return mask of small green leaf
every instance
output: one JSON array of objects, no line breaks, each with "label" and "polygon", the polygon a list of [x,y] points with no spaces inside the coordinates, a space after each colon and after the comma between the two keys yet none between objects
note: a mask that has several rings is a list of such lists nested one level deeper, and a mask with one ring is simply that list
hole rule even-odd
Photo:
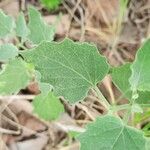
[{"label": "small green leaf", "polygon": [[146,119],[147,121],[150,117],[150,109],[145,109],[143,113],[135,113],[134,121],[135,125],[141,123],[146,122]]},{"label": "small green leaf", "polygon": [[41,2],[44,6],[50,10],[52,9],[56,9],[60,3],[62,1],[60,0],[41,0]]},{"label": "small green leaf", "polygon": [[80,133],[76,131],[69,131],[68,134],[70,138],[75,138],[80,135]]},{"label": "small green leaf", "polygon": [[130,84],[129,81],[128,81],[131,75],[130,64],[128,63],[124,65],[123,65],[120,67],[113,68],[112,73],[112,78],[113,82],[123,94],[126,98],[131,99],[132,95],[132,92],[130,88]]},{"label": "small green leaf", "polygon": [[[122,93],[124,97],[131,101],[132,99],[132,95],[131,86],[129,82],[129,79],[131,75],[131,71],[130,66],[132,65],[128,63],[120,67],[113,68],[112,74],[112,78],[113,82],[118,88]],[[148,91],[137,91],[138,96],[135,102],[139,104],[146,104],[150,103],[150,92]]]},{"label": "small green leaf", "polygon": [[6,95],[15,94],[19,92],[19,90],[25,88],[28,84],[31,78],[25,64],[26,63],[19,59],[13,59],[15,60],[11,60],[7,65],[3,66],[3,70],[0,73],[0,94],[2,95]]},{"label": "small green leaf", "polygon": [[43,93],[49,93],[47,92],[52,91],[53,87],[48,83],[39,82],[40,91]]},{"label": "small green leaf", "polygon": [[18,55],[18,51],[17,47],[16,47],[12,44],[3,44],[5,45],[0,45],[0,62],[6,62],[11,59],[13,59]]},{"label": "small green leaf", "polygon": [[88,125],[87,130],[87,131],[81,134],[78,138],[81,143],[81,150],[125,150],[146,150],[146,139],[145,139],[143,134],[141,131],[123,124],[122,120],[119,118],[112,116],[106,115],[108,116],[99,117],[95,122]]},{"label": "small green leaf", "polygon": [[131,110],[133,113],[143,113],[143,109],[141,108],[139,104],[133,104]]},{"label": "small green leaf", "polygon": [[15,25],[14,22],[13,18],[4,14],[2,10],[0,10],[0,38],[2,38],[11,33]]},{"label": "small green leaf", "polygon": [[109,68],[108,63],[107,65],[106,59],[99,54],[97,49],[95,46],[84,43],[82,44],[74,42],[68,39],[65,39],[65,40],[59,43],[53,42],[44,42],[42,43],[37,47],[29,51],[24,51],[26,52],[22,53],[23,57],[28,61],[26,62],[31,62],[35,65],[35,69],[39,71],[41,74],[41,81],[43,82],[50,83],[54,88],[54,92],[59,96],[63,96],[68,100],[71,102],[76,102],[83,99],[86,95],[89,89],[96,86],[96,84],[102,80],[108,72]]},{"label": "small green leaf", "polygon": [[150,91],[150,68],[149,70],[150,62],[150,39],[148,39],[138,51],[136,55],[136,56],[135,60],[131,66],[132,74],[130,80],[131,87],[132,91],[138,91],[136,90],[145,91]]},{"label": "small green leaf", "polygon": [[16,32],[17,36],[22,38],[23,42],[25,40],[29,33],[29,29],[27,27],[26,22],[24,16],[24,14],[22,13],[20,13],[17,19],[16,24]]},{"label": "small green leaf", "polygon": [[53,120],[57,119],[60,115],[60,114],[64,112],[64,108],[62,104],[57,97],[53,94],[52,90],[52,86],[48,83],[46,83],[40,82],[41,77],[38,75],[40,74],[38,71],[36,72],[38,76],[37,79],[41,93],[42,94],[37,95],[33,101],[34,111],[34,112],[40,116],[38,117],[40,117],[46,120]]},{"label": "small green leaf", "polygon": [[34,44],[38,44],[42,42],[43,41],[52,41],[54,37],[55,30],[54,26],[50,26],[45,23],[42,18],[40,14],[35,8],[31,7],[29,9],[29,22],[28,26],[30,30],[29,38]]},{"label": "small green leaf", "polygon": [[50,91],[51,92],[43,93],[39,94],[41,95],[36,96],[33,102],[34,110],[34,112],[38,114],[39,116],[40,117],[46,120],[53,120],[57,119],[60,115],[60,114],[64,112],[64,108],[63,106],[57,97]]},{"label": "small green leaf", "polygon": [[34,74],[35,74],[35,79],[38,83],[39,88],[41,92],[42,93],[43,93],[47,94],[48,92],[53,90],[52,84],[51,86],[49,83],[47,83],[41,82],[41,73],[40,72],[36,70]]}]

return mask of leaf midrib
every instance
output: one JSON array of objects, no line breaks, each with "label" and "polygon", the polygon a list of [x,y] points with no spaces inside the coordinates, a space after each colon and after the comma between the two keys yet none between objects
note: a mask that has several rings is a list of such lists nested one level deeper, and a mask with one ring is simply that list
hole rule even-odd
[{"label": "leaf midrib", "polygon": [[53,59],[49,58],[49,60],[58,64],[64,67],[65,68],[66,68],[70,70],[78,75],[92,86],[93,86],[93,83],[92,83],[88,80],[81,74],[77,72],[77,71],[70,67],[65,65],[66,64],[64,64]]}]

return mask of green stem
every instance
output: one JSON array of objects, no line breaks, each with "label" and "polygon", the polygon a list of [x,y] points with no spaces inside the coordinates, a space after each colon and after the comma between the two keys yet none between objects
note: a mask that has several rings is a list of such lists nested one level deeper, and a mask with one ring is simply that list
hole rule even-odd
[{"label": "green stem", "polygon": [[110,110],[110,106],[111,106],[101,92],[97,86],[94,87],[96,88],[94,88],[100,101],[101,101],[101,104],[109,111]]},{"label": "green stem", "polygon": [[127,111],[123,118],[124,123],[127,124],[131,115],[134,115],[134,112],[132,112],[132,106],[133,106],[135,101],[138,97],[138,96],[136,91],[133,91],[132,94],[131,102],[129,104],[130,106]]},{"label": "green stem", "polygon": [[125,110],[130,108],[132,106],[129,104],[122,104],[124,105],[120,105],[116,106],[117,105],[111,106],[111,108],[113,112],[117,112],[121,110]]},{"label": "green stem", "polygon": [[128,123],[131,113],[131,108],[129,108],[125,114],[123,118],[123,121],[126,125]]}]

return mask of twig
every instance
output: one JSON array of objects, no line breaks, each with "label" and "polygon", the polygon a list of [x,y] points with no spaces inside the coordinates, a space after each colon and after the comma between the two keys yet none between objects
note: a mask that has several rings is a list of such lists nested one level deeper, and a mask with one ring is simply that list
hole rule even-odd
[{"label": "twig", "polygon": [[85,20],[84,17],[83,10],[80,6],[80,2],[81,4],[82,0],[78,0],[77,3],[77,4],[73,1],[74,6],[75,5],[73,12],[74,15],[77,9],[78,9],[80,13],[81,21],[81,25],[80,23],[81,27],[81,34],[80,41],[83,41],[84,40],[85,28],[84,24]]},{"label": "twig", "polygon": [[63,5],[69,13],[71,16],[72,17],[74,18],[77,23],[81,25],[81,23],[79,19],[75,16],[74,15],[71,10],[65,2],[63,1],[62,3]]},{"label": "twig", "polygon": [[84,128],[83,128],[71,125],[67,125],[57,122],[53,123],[62,130],[66,132],[73,131],[81,133],[86,131],[85,130]]},{"label": "twig", "polygon": [[79,103],[76,105],[81,109],[87,113],[90,118],[90,119],[94,121],[95,119],[95,118],[90,112],[88,108],[83,105],[82,105]]},{"label": "twig", "polygon": [[11,134],[16,135],[20,134],[20,133],[19,129],[18,131],[8,130],[0,127],[0,133],[7,134]]},{"label": "twig", "polygon": [[9,100],[21,100],[19,99],[29,100],[34,99],[35,95],[14,95],[10,96],[0,96],[0,100],[4,101]]},{"label": "twig", "polygon": [[106,87],[106,88],[108,91],[111,98],[112,104],[116,103],[115,102],[115,98],[112,88],[112,83],[110,78],[112,77],[108,76],[110,75],[106,76],[103,82]]},{"label": "twig", "polygon": [[5,143],[4,142],[2,138],[2,134],[0,134],[0,150],[9,150]]},{"label": "twig", "polygon": [[97,86],[94,87],[96,88],[94,88],[96,92],[98,97],[102,104],[106,109],[108,111],[110,107],[110,105],[106,99],[101,92]]},{"label": "twig", "polygon": [[40,135],[40,133],[39,133],[34,130],[28,128],[20,124],[15,122],[8,118],[3,115],[3,118],[12,124],[16,126],[20,129],[25,130],[32,134],[35,134]]}]

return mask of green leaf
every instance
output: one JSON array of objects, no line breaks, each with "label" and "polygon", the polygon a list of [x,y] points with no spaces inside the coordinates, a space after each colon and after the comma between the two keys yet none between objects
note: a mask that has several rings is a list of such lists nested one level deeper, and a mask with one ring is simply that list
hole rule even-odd
[{"label": "green leaf", "polygon": [[14,22],[13,18],[4,14],[2,10],[0,10],[0,38],[2,38],[11,33],[15,25]]},{"label": "green leaf", "polygon": [[62,1],[60,0],[41,0],[41,2],[44,6],[50,10],[52,9],[56,9],[60,3]]},{"label": "green leaf", "polygon": [[2,95],[6,95],[15,94],[19,92],[19,90],[25,88],[28,84],[30,80],[31,77],[30,76],[27,68],[25,62],[21,61],[23,60],[17,59],[13,59],[15,60],[11,60],[7,65],[3,66],[3,70],[0,73],[0,94]]},{"label": "green leaf", "polygon": [[16,24],[16,32],[17,36],[22,38],[23,42],[25,40],[29,33],[29,29],[27,27],[26,22],[24,16],[24,14],[22,13],[20,13],[17,19]]},{"label": "green leaf", "polygon": [[132,92],[130,88],[130,84],[129,81],[128,81],[131,75],[130,64],[128,63],[124,65],[123,65],[120,67],[113,68],[112,73],[112,78],[113,82],[123,94],[126,98],[131,99],[132,95]]},{"label": "green leaf", "polygon": [[136,90],[145,91],[150,91],[150,68],[149,70],[150,62],[150,39],[148,39],[138,51],[136,55],[136,56],[135,60],[131,66],[132,74],[130,80],[131,87],[132,91],[138,91]]},{"label": "green leaf", "polygon": [[49,83],[47,83],[41,82],[41,73],[38,71],[36,69],[34,75],[35,73],[35,79],[38,83],[39,88],[42,94],[44,93],[47,94],[48,92],[53,90],[52,84],[51,86]]},{"label": "green leaf", "polygon": [[16,57],[18,55],[18,51],[17,47],[16,47],[12,44],[2,44],[4,45],[0,45],[0,62],[5,62]]},{"label": "green leaf", "polygon": [[[142,129],[142,130],[144,133],[144,134],[146,137],[150,137],[150,122],[147,122]],[[145,119],[145,118],[144,117],[144,119]],[[148,117],[148,119],[149,119],[149,118]],[[144,123],[144,120],[143,121]]]},{"label": "green leaf", "polygon": [[69,131],[68,134],[70,138],[75,138],[80,135],[80,133],[76,131]]},{"label": "green leaf", "polygon": [[143,113],[143,110],[139,104],[133,104],[131,108],[131,111],[134,113]]},{"label": "green leaf", "polygon": [[50,91],[51,92],[43,93],[39,94],[41,95],[36,96],[33,102],[34,110],[34,112],[38,114],[39,116],[40,117],[46,120],[53,120],[57,119],[60,115],[61,114],[64,112],[64,108],[63,106],[57,97]]},{"label": "green leaf", "polygon": [[[129,79],[131,75],[131,71],[130,66],[132,65],[128,63],[120,67],[113,68],[112,73],[112,78],[113,82],[118,88],[122,93],[124,97],[131,101],[132,97],[131,84],[130,86]],[[138,97],[135,102],[141,104],[146,104],[150,103],[150,92],[148,91],[138,91]]]},{"label": "green leaf", "polygon": [[94,147],[94,150],[146,150],[146,140],[144,137],[142,132],[132,127],[130,127],[126,125],[124,125],[120,118],[119,118],[112,116],[107,115],[107,116],[100,117],[93,123],[92,123],[87,127],[87,131],[81,134],[78,138],[81,143],[81,150],[93,150]]},{"label": "green leaf", "polygon": [[134,122],[135,126],[136,125],[140,123],[142,124],[142,123],[147,121],[150,117],[150,109],[144,109],[144,112],[142,113],[135,113]]},{"label": "green leaf", "polygon": [[47,92],[52,91],[53,87],[48,83],[39,82],[40,91],[43,93],[49,93]]},{"label": "green leaf", "polygon": [[150,102],[150,92],[148,91],[143,91],[145,92],[141,91],[138,91],[138,98],[136,99],[136,103],[143,104],[149,104]]},{"label": "green leaf", "polygon": [[150,150],[150,138],[146,138],[146,150]]},{"label": "green leaf", "polygon": [[38,44],[42,42],[43,41],[52,41],[54,37],[55,30],[54,26],[50,26],[45,23],[42,18],[40,14],[35,8],[31,7],[29,9],[29,22],[28,26],[30,30],[29,38],[34,44]]},{"label": "green leaf", "polygon": [[60,115],[60,114],[64,112],[64,109],[62,104],[57,97],[53,94],[52,90],[53,90],[52,86],[48,83],[41,82],[40,79],[41,81],[41,76],[40,72],[36,71],[36,79],[38,83],[39,88],[41,92],[42,93],[37,96],[36,96],[34,100],[33,99],[34,112],[40,116],[38,117],[40,117],[46,120],[53,120],[57,119]]},{"label": "green leaf", "polygon": [[29,62],[32,62],[35,66],[36,70],[40,72],[42,77],[40,81],[49,83],[54,87],[54,91],[56,95],[63,96],[68,100],[71,102],[75,102],[80,100],[84,98],[86,95],[89,89],[95,86],[98,82],[102,80],[108,72],[109,68],[108,63],[107,65],[106,59],[99,54],[97,49],[95,46],[87,44],[88,43],[82,43],[82,44],[74,42],[68,39],[65,39],[65,40],[59,43],[51,42],[44,42],[34,49],[33,50],[22,53],[23,57]]}]

